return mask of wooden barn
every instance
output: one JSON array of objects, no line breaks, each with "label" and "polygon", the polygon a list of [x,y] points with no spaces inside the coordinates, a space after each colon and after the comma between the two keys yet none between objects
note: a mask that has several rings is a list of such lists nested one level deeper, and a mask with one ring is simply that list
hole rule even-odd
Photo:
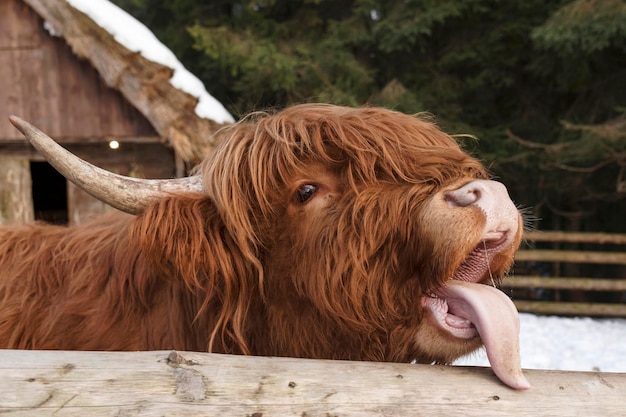
[{"label": "wooden barn", "polygon": [[169,178],[183,175],[212,144],[209,136],[224,122],[199,117],[194,110],[199,99],[173,86],[170,82],[173,72],[171,68],[148,60],[139,53],[130,50],[88,16],[70,5],[66,0],[0,0],[0,223],[12,223],[39,219],[53,222],[77,224],[109,208],[69,183],[38,155],[23,137],[8,121],[8,116],[14,114],[31,122],[76,154],[96,165],[121,174],[149,178]]}]

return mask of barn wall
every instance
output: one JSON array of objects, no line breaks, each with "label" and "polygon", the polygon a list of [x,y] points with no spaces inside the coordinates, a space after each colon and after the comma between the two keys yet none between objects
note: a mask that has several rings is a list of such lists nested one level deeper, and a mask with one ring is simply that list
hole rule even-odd
[{"label": "barn wall", "polygon": [[[159,144],[122,144],[119,150],[110,150],[107,145],[99,144],[67,146],[73,153],[98,166],[118,174],[140,178],[172,178],[176,176],[176,166],[173,151]],[[92,197],[72,184],[68,184],[68,212],[70,224],[81,224],[100,214],[114,209]]]},{"label": "barn wall", "polygon": [[8,115],[14,114],[30,121],[53,137],[64,138],[102,138],[108,136],[158,136],[148,121],[116,91],[106,86],[94,68],[74,55],[64,40],[50,35],[44,28],[44,22],[35,12],[19,0],[2,0],[0,4],[0,119],[0,140],[21,139],[20,135],[7,121]]},{"label": "barn wall", "polygon": [[[154,143],[122,143],[120,149],[111,151],[105,143],[81,144],[65,144],[71,152],[93,164],[118,174],[141,178],[172,178],[177,176],[177,167],[172,150],[160,144]],[[43,157],[31,149],[24,150],[13,147],[0,148],[0,224],[10,224],[30,221],[35,218],[54,221],[56,220],[39,212],[35,212],[32,196],[32,188],[30,162],[44,162]],[[67,182],[67,203],[68,219],[70,224],[80,224],[98,215],[112,210],[112,208],[102,203],[71,184]]]}]

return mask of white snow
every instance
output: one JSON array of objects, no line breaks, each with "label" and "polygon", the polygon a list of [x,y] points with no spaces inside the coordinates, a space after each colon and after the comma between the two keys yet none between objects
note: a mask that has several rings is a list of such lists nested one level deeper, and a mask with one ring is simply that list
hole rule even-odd
[{"label": "white snow", "polygon": [[[626,372],[626,319],[612,319],[570,318],[551,316],[539,316],[530,314],[520,313],[520,350],[522,369],[533,369],[583,371]],[[456,361],[455,365],[489,366],[484,349],[474,354]]]},{"label": "white snow", "polygon": [[50,22],[46,21],[45,20],[43,25],[45,30],[53,37],[60,37],[60,33],[55,30],[55,29]]},{"label": "white snow", "polygon": [[234,122],[233,118],[219,101],[210,95],[201,81],[187,70],[171,51],[157,39],[155,35],[144,25],[120,8],[107,0],[68,0],[69,4],[89,16],[97,24],[108,32],[120,43],[132,51],[141,53],[142,56],[149,60],[166,66],[174,70],[170,83],[175,87],[199,99],[195,111],[198,116],[213,120],[219,123]]}]

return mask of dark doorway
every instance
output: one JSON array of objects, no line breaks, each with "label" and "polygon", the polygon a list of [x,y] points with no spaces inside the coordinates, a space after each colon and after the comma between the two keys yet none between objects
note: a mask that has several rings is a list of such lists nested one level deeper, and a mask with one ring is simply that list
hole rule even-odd
[{"label": "dark doorway", "polygon": [[51,165],[46,162],[31,162],[30,167],[31,171],[33,200],[35,219],[52,223],[61,224],[67,224],[68,220],[67,185],[66,179],[54,169]]}]

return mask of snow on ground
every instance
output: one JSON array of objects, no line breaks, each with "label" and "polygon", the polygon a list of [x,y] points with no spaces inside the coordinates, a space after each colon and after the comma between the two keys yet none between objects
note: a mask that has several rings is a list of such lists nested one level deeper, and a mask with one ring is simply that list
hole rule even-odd
[{"label": "snow on ground", "polygon": [[144,25],[117,6],[107,0],[67,0],[73,7],[88,15],[91,19],[108,32],[120,43],[132,51],[141,53],[146,59],[167,66],[175,71],[169,82],[175,87],[199,99],[195,111],[198,116],[213,120],[219,123],[234,122],[233,118],[223,105],[208,93],[200,80],[188,71],[170,50],[158,40],[154,34]]},{"label": "snow on ground", "polygon": [[[626,319],[595,319],[579,317],[573,318],[550,316],[539,316],[530,314],[520,313],[520,349],[522,369],[541,369],[579,371],[626,372]],[[489,366],[484,349],[477,353],[457,360],[456,365]]]}]

